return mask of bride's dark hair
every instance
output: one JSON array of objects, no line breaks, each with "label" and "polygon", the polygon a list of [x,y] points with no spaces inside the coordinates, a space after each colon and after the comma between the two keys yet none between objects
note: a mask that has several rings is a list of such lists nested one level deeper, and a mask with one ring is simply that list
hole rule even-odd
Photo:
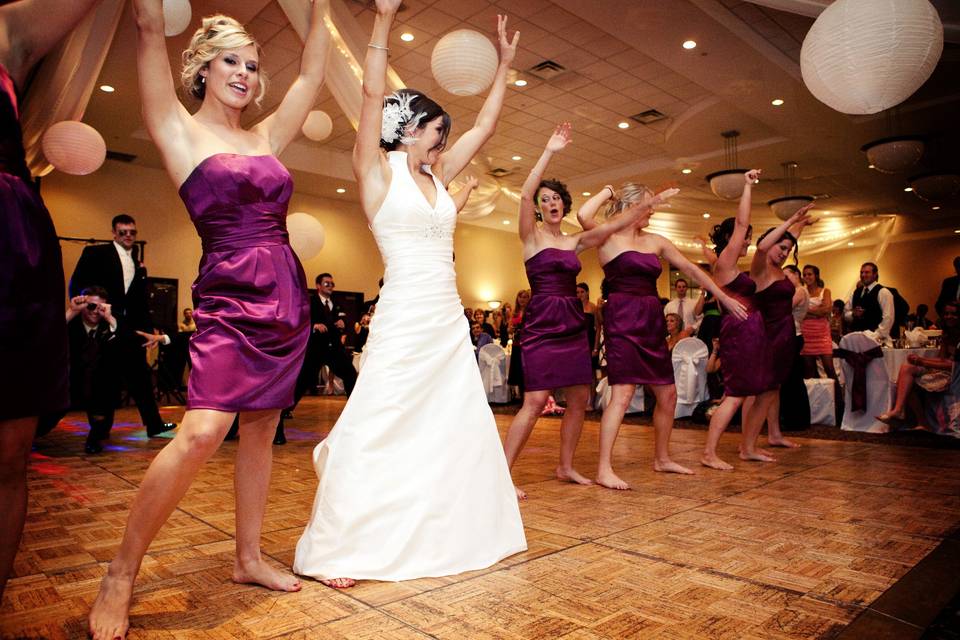
[{"label": "bride's dark hair", "polygon": [[[427,123],[438,117],[442,117],[442,133],[440,141],[433,149],[441,151],[445,148],[452,122],[448,113],[438,104],[423,93],[414,89],[405,88],[397,91],[393,94],[386,96],[384,100],[384,106],[391,104],[399,104],[398,98],[412,97],[408,105],[413,113],[411,120],[418,121],[417,130],[423,129]],[[388,151],[395,151],[402,142],[399,134],[394,140],[387,142],[381,138],[380,147]],[[399,126],[404,129],[407,125],[407,121],[400,121]]]}]

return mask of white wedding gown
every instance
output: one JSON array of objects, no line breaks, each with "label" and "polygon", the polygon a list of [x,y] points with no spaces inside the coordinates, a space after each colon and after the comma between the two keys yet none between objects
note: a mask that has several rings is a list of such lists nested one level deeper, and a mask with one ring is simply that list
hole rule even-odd
[{"label": "white wedding gown", "polygon": [[313,458],[319,483],[309,524],[297,544],[293,570],[298,574],[326,579],[341,577],[393,581],[449,575],[484,568],[527,548],[516,497],[494,419],[486,399],[457,288],[453,260],[454,203],[436,177],[437,202],[433,209],[409,173],[405,152],[388,153],[392,176],[388,193],[371,226],[385,264],[385,280],[364,351],[364,363],[353,392],[329,436],[315,448]]}]

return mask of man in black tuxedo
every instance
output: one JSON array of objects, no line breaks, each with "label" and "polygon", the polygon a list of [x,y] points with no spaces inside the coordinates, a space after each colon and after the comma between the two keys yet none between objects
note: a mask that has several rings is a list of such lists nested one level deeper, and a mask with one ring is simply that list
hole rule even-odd
[{"label": "man in black tuxedo", "polygon": [[953,264],[956,275],[948,277],[943,280],[940,293],[935,304],[935,308],[939,316],[943,318],[943,308],[947,303],[957,301],[960,297],[960,256],[954,257]]},{"label": "man in black tuxedo", "polygon": [[137,231],[135,220],[127,214],[119,214],[112,220],[113,240],[110,244],[85,247],[70,280],[70,296],[74,297],[87,287],[96,285],[104,288],[111,303],[113,316],[118,320],[118,362],[126,385],[137,406],[150,438],[177,426],[173,423],[165,423],[160,416],[154,395],[151,373],[146,361],[145,347],[160,343],[169,344],[169,338],[162,334],[154,335],[152,322],[147,302],[146,281],[146,270],[139,258],[136,242]]}]

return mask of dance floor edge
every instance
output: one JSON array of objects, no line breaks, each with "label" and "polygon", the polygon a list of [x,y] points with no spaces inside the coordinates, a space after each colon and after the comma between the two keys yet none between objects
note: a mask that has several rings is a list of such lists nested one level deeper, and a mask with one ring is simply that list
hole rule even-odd
[{"label": "dance floor edge", "polygon": [[[284,595],[230,582],[234,534],[232,470],[236,443],[226,443],[205,468],[149,550],[140,574],[131,617],[131,638],[647,638],[829,638],[878,637],[880,627],[896,637],[917,637],[943,604],[915,597],[922,585],[939,580],[956,589],[960,508],[960,456],[956,451],[801,438],[802,449],[780,451],[774,464],[746,463],[736,459],[737,434],[724,435],[719,454],[737,467],[733,472],[711,471],[697,464],[705,433],[678,429],[673,436],[674,459],[695,469],[695,476],[654,474],[652,428],[625,424],[616,448],[617,469],[634,488],[627,493],[560,483],[553,479],[559,441],[559,419],[541,419],[513,473],[530,497],[521,507],[530,549],[487,569],[455,576],[394,583],[365,582],[341,592],[306,579],[302,592]],[[31,464],[28,520],[14,574],[0,607],[0,637],[83,638],[87,611],[120,538],[131,499],[150,460],[167,441],[146,438],[133,409],[123,409],[105,454],[82,455],[86,427],[82,414],[71,413],[56,431],[40,440]],[[305,398],[287,429],[288,445],[277,447],[263,539],[263,550],[278,567],[292,564],[295,543],[309,517],[316,482],[309,454],[333,424],[343,405],[343,398]],[[597,456],[597,421],[587,420],[577,457],[577,468],[592,476]],[[182,407],[163,408],[165,419],[180,419]],[[503,435],[511,416],[496,415]]]}]

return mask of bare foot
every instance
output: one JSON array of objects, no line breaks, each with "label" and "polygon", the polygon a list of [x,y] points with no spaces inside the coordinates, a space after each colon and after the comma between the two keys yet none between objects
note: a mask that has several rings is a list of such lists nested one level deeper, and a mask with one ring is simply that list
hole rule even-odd
[{"label": "bare foot", "polygon": [[663,461],[655,460],[653,467],[656,472],[675,473],[680,474],[693,475],[693,471],[669,459]]},{"label": "bare foot", "polygon": [[526,500],[527,498],[527,494],[522,490],[518,487],[515,486],[515,490],[518,501]]},{"label": "bare foot", "polygon": [[757,451],[751,452],[741,451],[739,455],[740,459],[746,461],[772,462],[776,462],[776,459],[767,453],[760,449],[755,450]]},{"label": "bare foot", "polygon": [[302,587],[300,580],[291,574],[274,568],[267,563],[262,558],[254,562],[243,564],[235,562],[232,578],[234,582],[242,584],[257,584],[276,591],[293,592],[299,591]]},{"label": "bare foot", "polygon": [[802,446],[789,440],[782,438],[778,439],[780,440],[768,439],[768,446],[774,447],[789,448],[799,448]]},{"label": "bare foot", "polygon": [[598,472],[596,483],[607,488],[617,490],[630,490],[630,485],[617,476],[612,470]]},{"label": "bare foot", "polygon": [[558,480],[584,485],[589,485],[593,484],[593,481],[587,478],[572,468],[564,469],[558,466],[556,470],[556,476]]},{"label": "bare foot", "polygon": [[880,415],[875,418],[882,422],[888,423],[892,421],[899,420],[905,420],[905,413],[901,411],[902,412],[895,412],[891,410]]},{"label": "bare foot", "polygon": [[336,578],[332,579],[326,579],[320,580],[321,583],[331,588],[340,589],[350,588],[356,584],[355,580],[348,578]]},{"label": "bare foot", "polygon": [[112,640],[125,638],[129,627],[128,615],[133,589],[133,581],[110,576],[109,572],[104,577],[101,583],[99,592],[88,617],[89,633],[94,640]]},{"label": "bare foot", "polygon": [[702,465],[716,470],[726,471],[733,470],[733,466],[725,462],[715,455],[704,455],[700,461]]}]

